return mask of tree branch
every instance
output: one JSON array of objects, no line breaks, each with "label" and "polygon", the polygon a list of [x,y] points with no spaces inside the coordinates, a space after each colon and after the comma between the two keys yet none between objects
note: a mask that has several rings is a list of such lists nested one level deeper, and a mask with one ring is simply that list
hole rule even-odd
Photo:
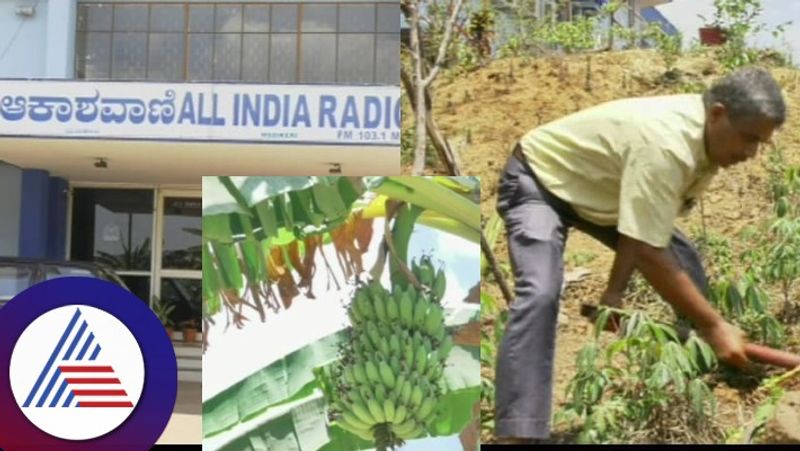
[{"label": "tree branch", "polygon": [[451,39],[455,21],[460,11],[463,0],[455,0],[455,3],[445,25],[445,32],[439,47],[439,50],[435,61],[433,67],[427,77],[421,80],[420,83],[425,87],[431,84],[437,75],[443,64]]},{"label": "tree branch", "polygon": [[513,296],[501,272],[497,263],[493,252],[482,230],[481,231],[481,247],[483,252],[492,271],[497,283],[501,290],[506,302],[506,306],[510,306],[513,302]]}]

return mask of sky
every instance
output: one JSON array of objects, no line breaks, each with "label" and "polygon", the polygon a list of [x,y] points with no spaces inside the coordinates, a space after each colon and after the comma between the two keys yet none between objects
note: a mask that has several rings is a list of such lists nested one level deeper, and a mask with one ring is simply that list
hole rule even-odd
[{"label": "sky", "polygon": [[[317,254],[317,272],[313,282],[316,299],[311,300],[303,296],[296,297],[290,309],[276,313],[268,312],[266,322],[261,324],[256,313],[248,314],[252,319],[244,329],[238,330],[233,326],[226,331],[224,314],[218,314],[209,331],[210,346],[203,358],[203,399],[206,400],[272,362],[295,350],[348,326],[350,322],[345,309],[353,289],[350,285],[343,286],[341,291],[328,287],[324,260]],[[460,305],[471,287],[479,281],[480,250],[478,244],[418,224],[413,233],[409,247],[409,256],[415,258],[435,251],[434,266],[438,268],[443,264],[446,272],[447,288],[442,304],[446,306]],[[458,451],[462,448],[457,436],[409,441],[401,451],[429,450]],[[384,226],[383,219],[375,219],[373,226],[374,234],[368,251],[363,258],[364,267],[370,269],[375,261]],[[330,245],[324,249],[341,284],[345,279],[335,262],[334,250]],[[252,343],[270,343],[259,348],[259,353],[247,352],[244,359],[242,350],[252,349]],[[388,265],[382,276],[383,285],[389,287]],[[212,440],[205,443],[210,448],[216,448],[217,442]],[[247,424],[241,431],[249,430],[253,425]]]},{"label": "sky", "polygon": [[[800,1],[794,0],[762,0],[763,11],[758,21],[766,24],[768,31],[788,21],[794,22],[785,29],[784,39],[775,39],[768,33],[762,33],[753,39],[753,44],[760,47],[773,47],[783,51],[790,51],[792,55],[792,62],[796,67],[800,62]],[[683,34],[685,46],[689,44],[692,39],[698,39],[698,29],[705,24],[698,14],[703,15],[710,21],[714,14],[713,0],[674,0],[670,3],[656,7]]]}]

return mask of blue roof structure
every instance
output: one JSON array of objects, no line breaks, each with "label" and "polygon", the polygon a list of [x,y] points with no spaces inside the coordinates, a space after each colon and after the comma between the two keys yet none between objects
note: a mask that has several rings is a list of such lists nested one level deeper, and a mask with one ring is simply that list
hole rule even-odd
[{"label": "blue roof structure", "polygon": [[641,16],[650,23],[658,23],[664,32],[671,36],[676,36],[679,32],[675,26],[655,7],[647,7],[641,9],[640,12]]}]

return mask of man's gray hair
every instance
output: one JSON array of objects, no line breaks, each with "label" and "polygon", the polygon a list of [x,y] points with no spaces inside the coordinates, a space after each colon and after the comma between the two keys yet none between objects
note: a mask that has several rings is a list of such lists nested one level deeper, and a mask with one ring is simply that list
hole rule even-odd
[{"label": "man's gray hair", "polygon": [[777,127],[784,123],[786,115],[786,108],[780,86],[767,70],[756,67],[746,67],[730,74],[713,84],[703,95],[703,99],[706,109],[710,108],[714,103],[720,103],[725,106],[729,117],[732,121],[764,118],[771,120]]}]

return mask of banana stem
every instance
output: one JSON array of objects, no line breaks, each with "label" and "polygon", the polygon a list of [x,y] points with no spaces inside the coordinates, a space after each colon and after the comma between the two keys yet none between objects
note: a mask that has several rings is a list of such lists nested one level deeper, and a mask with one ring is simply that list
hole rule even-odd
[{"label": "banana stem", "polygon": [[[421,290],[421,284],[409,269],[407,265],[408,248],[415,221],[423,210],[419,208],[399,202],[387,209],[387,214],[384,226],[384,241],[392,258],[389,260],[392,285],[398,284],[405,289],[407,282],[411,283],[416,289]],[[393,230],[390,230],[389,221],[395,217]]]},{"label": "banana stem", "polygon": [[379,186],[372,190],[379,194],[385,195],[389,198],[408,202],[423,209],[436,211],[446,217],[455,219],[475,231],[480,230],[480,209],[478,204],[455,192],[431,180],[421,177],[389,177]]},{"label": "banana stem", "polygon": [[[457,220],[443,215],[432,210],[424,210],[417,220],[417,223],[433,228],[439,231],[451,234],[457,236],[474,243],[479,243],[480,237],[478,231],[471,228]],[[363,218],[369,219],[372,218],[385,217],[386,209],[385,204],[389,199],[384,195],[380,195],[367,206],[362,209]],[[491,236],[486,237],[492,242]]]},{"label": "banana stem", "polygon": [[376,451],[387,451],[390,449],[394,450],[395,446],[394,439],[389,424],[385,423],[382,423],[375,426],[373,430],[374,434],[376,447]]},{"label": "banana stem", "polygon": [[380,280],[382,275],[383,269],[386,263],[387,251],[387,246],[384,240],[381,244],[378,251],[378,255],[375,263],[370,271],[369,270],[372,280]]}]

